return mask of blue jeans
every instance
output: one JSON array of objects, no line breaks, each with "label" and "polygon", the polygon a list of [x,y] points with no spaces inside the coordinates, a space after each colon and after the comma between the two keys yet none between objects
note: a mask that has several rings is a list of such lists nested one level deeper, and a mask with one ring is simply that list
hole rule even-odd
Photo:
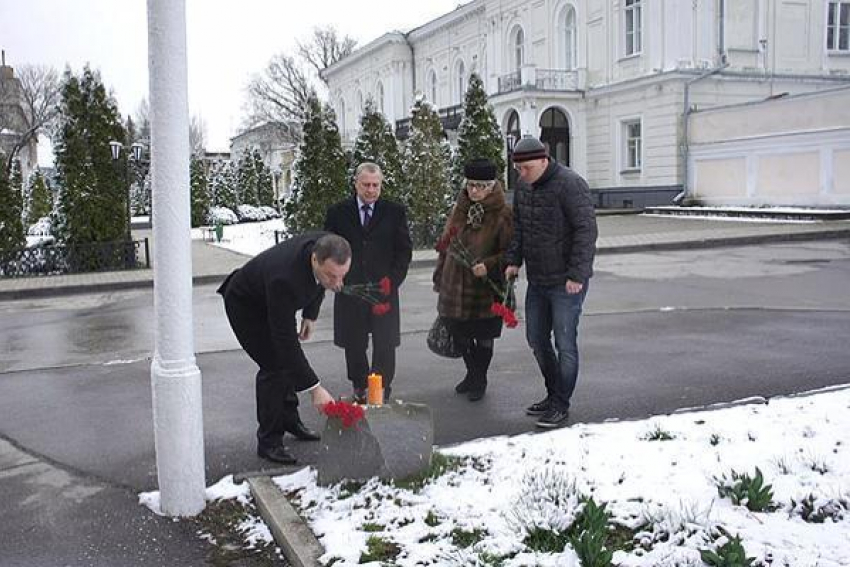
[{"label": "blue jeans", "polygon": [[[577,345],[578,325],[588,287],[587,282],[580,293],[573,295],[567,293],[564,285],[544,286],[529,283],[525,299],[526,319],[526,337],[544,377],[548,397],[552,408],[563,411],[569,410],[570,400],[576,385],[579,368],[579,354]],[[554,334],[554,349],[551,341]]]}]

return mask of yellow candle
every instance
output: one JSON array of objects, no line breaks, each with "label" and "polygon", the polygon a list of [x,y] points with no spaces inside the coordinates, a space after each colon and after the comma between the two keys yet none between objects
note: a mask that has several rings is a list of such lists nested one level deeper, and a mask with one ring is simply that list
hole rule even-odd
[{"label": "yellow candle", "polygon": [[382,405],[383,401],[383,395],[382,376],[378,374],[373,373],[368,376],[368,386],[367,401],[369,405]]}]

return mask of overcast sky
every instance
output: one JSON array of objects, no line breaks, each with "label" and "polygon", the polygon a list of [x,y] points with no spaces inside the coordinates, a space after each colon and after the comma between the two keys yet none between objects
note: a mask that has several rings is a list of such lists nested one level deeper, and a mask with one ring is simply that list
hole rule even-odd
[{"label": "overcast sky", "polygon": [[[246,85],[252,75],[261,71],[272,55],[283,51],[294,53],[295,41],[307,39],[314,27],[329,25],[365,44],[387,31],[410,29],[450,11],[463,2],[456,0],[317,0],[311,1],[273,0],[187,0],[187,26],[190,112],[201,116],[206,124],[208,150],[229,150],[229,138],[236,133],[244,113]],[[148,98],[146,2],[142,0],[0,0],[0,46],[6,53],[6,65],[43,64],[54,66],[61,72],[67,64],[78,73],[86,62],[100,71],[107,88],[112,90],[123,115],[134,115],[142,98]]]}]

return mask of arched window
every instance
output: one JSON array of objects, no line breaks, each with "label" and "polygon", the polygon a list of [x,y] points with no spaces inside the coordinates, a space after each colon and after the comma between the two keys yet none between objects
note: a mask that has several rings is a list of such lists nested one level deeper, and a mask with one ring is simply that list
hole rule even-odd
[{"label": "arched window", "polygon": [[344,138],[345,137],[346,127],[346,107],[344,99],[340,98],[339,101],[339,128]]},{"label": "arched window", "polygon": [[513,59],[515,70],[519,72],[525,62],[524,49],[525,41],[523,28],[517,26],[514,31],[513,36]]},{"label": "arched window", "polygon": [[576,67],[576,19],[575,10],[572,6],[568,5],[561,12],[558,19],[559,54],[559,59],[564,69],[571,70]]},{"label": "arched window", "polygon": [[[521,139],[520,121],[518,113],[513,109],[508,118],[506,131],[507,153],[508,163],[511,163],[513,148],[517,142]],[[517,171],[512,167],[508,167],[508,189],[511,190],[516,186],[517,180]]]},{"label": "arched window", "polygon": [[548,108],[541,116],[539,124],[541,131],[540,139],[545,145],[550,156],[563,165],[569,165],[569,143],[570,139],[568,118],[565,113],[559,109],[555,108]]},{"label": "arched window", "polygon": [[429,74],[428,85],[430,102],[435,106],[437,106],[437,95],[438,89],[437,76],[435,71],[431,70]]},{"label": "arched window", "polygon": [[357,111],[362,115],[364,110],[364,101],[362,93],[363,92],[358,89],[356,96]]},{"label": "arched window", "polygon": [[466,79],[465,66],[463,61],[459,61],[456,68],[456,75],[458,98],[459,102],[463,103],[466,90]]},{"label": "arched window", "polygon": [[383,84],[379,81],[376,86],[376,98],[377,108],[380,113],[385,113],[385,96]]}]

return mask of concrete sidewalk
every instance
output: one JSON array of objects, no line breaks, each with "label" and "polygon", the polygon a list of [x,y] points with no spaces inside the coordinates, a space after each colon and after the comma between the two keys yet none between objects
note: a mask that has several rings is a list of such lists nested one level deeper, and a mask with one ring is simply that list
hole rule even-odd
[{"label": "concrete sidewalk", "polygon": [[[838,238],[850,238],[850,220],[802,223],[778,222],[735,222],[697,218],[668,217],[628,214],[612,215],[599,213],[598,221],[600,235],[597,245],[597,254],[612,254],[754,244],[773,242]],[[0,299],[16,299],[150,287],[153,285],[153,269],[10,279],[0,279]],[[246,262],[247,256],[195,239],[192,243],[193,283],[200,284],[221,281],[226,275]],[[432,265],[436,259],[435,250],[416,250],[414,254],[412,268]],[[137,237],[149,236],[151,231],[139,231]]]}]

